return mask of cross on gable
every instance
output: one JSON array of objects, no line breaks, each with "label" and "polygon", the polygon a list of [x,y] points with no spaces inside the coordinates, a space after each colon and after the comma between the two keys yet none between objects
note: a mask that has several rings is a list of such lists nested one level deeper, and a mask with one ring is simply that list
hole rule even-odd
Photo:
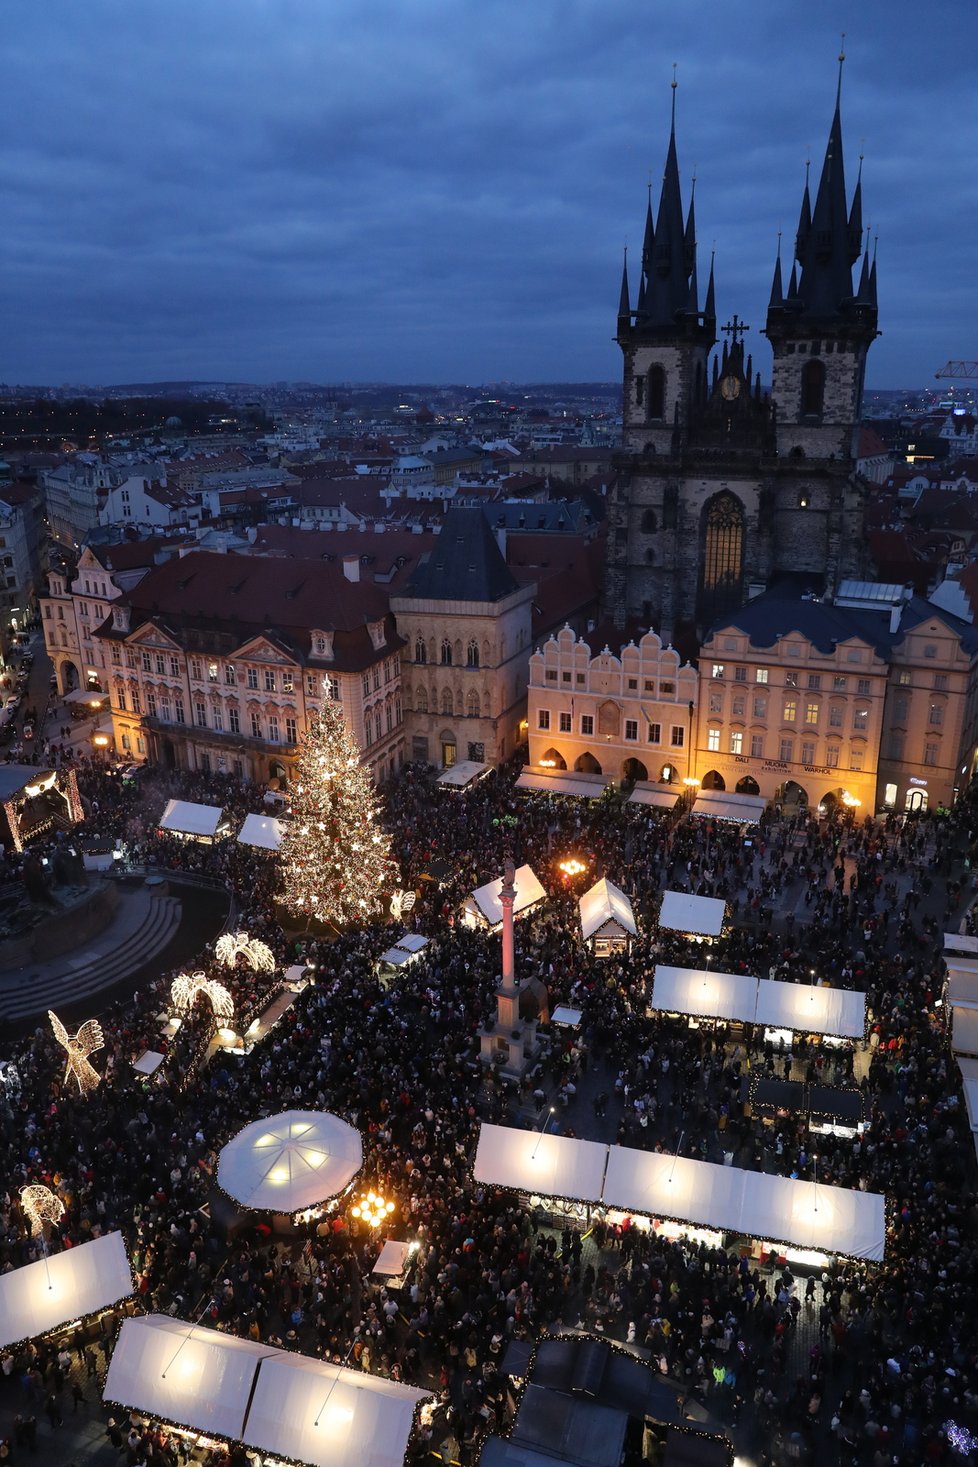
[{"label": "cross on gable", "polygon": [[731,344],[737,344],[744,333],[750,329],[749,325],[741,320],[735,312],[730,322],[721,327],[722,332],[730,335],[731,339]]}]

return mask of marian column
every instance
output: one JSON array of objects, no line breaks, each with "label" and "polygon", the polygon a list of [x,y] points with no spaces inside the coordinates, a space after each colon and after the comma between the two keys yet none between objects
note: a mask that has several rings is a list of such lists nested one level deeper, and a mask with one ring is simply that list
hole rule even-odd
[{"label": "marian column", "polygon": [[501,928],[501,980],[496,992],[497,1015],[494,1026],[480,1032],[481,1058],[484,1064],[491,1065],[508,1079],[521,1078],[536,1049],[536,1022],[520,1018],[520,992],[515,975],[514,909],[517,890],[515,884],[515,864],[508,855],[504,862],[499,898],[502,915]]}]

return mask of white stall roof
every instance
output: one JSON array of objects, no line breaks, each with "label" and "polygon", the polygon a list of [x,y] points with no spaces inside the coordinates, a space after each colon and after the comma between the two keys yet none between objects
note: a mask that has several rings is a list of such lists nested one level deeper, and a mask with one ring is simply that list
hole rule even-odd
[{"label": "white stall roof", "polygon": [[578,1027],[581,1021],[582,1011],[576,1008],[564,1005],[558,1005],[552,1012],[550,1016],[551,1023],[571,1027]]},{"label": "white stall roof", "polygon": [[385,962],[393,966],[405,966],[416,960],[421,954],[428,943],[429,939],[418,934],[406,932],[398,939],[397,943],[382,954],[380,961]]},{"label": "white stall roof", "polygon": [[97,1239],[51,1255],[46,1259],[0,1274],[0,1348],[48,1333],[62,1325],[111,1306],[133,1293],[134,1285],[122,1234],[114,1232]]},{"label": "white stall roof", "polygon": [[948,980],[948,997],[951,1005],[969,1006],[978,1006],[978,974],[969,970],[956,968],[952,971],[949,967]]},{"label": "white stall roof", "polygon": [[309,1209],[341,1194],[360,1170],[363,1162],[362,1139],[357,1129],[330,1112],[294,1110],[252,1122],[227,1143],[219,1154],[217,1179],[224,1191],[245,1207],[287,1214]]},{"label": "white stall roof", "polygon": [[[516,895],[514,905],[514,918],[546,898],[546,892],[530,866],[525,864],[517,869],[515,875]],[[502,907],[499,899],[503,881],[502,877],[471,892],[470,900],[492,928],[502,923]]]},{"label": "white stall roof", "polygon": [[466,760],[458,762],[442,771],[435,781],[438,786],[459,789],[464,788],[477,780],[485,774],[489,766],[484,762]]},{"label": "white stall roof", "polygon": [[659,927],[686,933],[709,936],[720,936],[725,913],[725,904],[724,900],[667,890],[663,895],[659,918]]},{"label": "white stall roof", "polygon": [[261,1363],[253,1398],[241,1439],[246,1444],[276,1457],[307,1463],[314,1467],[402,1467],[414,1421],[415,1409],[432,1394],[376,1376],[279,1350]]},{"label": "white stall roof", "polygon": [[595,1201],[600,1198],[608,1146],[600,1143],[562,1136],[540,1130],[524,1131],[515,1128],[482,1124],[474,1165],[474,1177],[477,1182],[508,1188],[546,1197],[560,1197],[583,1201]]},{"label": "white stall roof", "polygon": [[680,792],[670,789],[657,788],[643,783],[636,783],[627,802],[668,809],[674,808],[680,797]]},{"label": "white stall roof", "polygon": [[159,824],[159,829],[201,837],[215,837],[221,821],[222,808],[180,800],[170,799],[167,804]]},{"label": "white stall roof", "polygon": [[957,1061],[962,1077],[963,1087],[970,1127],[973,1132],[978,1132],[978,1059],[960,1056]]},{"label": "white stall roof", "polygon": [[753,1238],[782,1242],[794,1247],[874,1261],[883,1260],[885,1243],[885,1197],[879,1194],[772,1175],[744,1172],[745,1184],[738,1232]]},{"label": "white stall roof", "polygon": [[255,814],[248,814],[245,819],[237,837],[238,843],[275,852],[279,849],[284,829],[282,822],[273,817]]},{"label": "white stall roof", "polygon": [[199,1431],[240,1440],[258,1363],[276,1352],[270,1347],[164,1316],[150,1315],[125,1320],[113,1352],[103,1393],[105,1400]]},{"label": "white stall roof", "polygon": [[651,1007],[666,1012],[752,1023],[755,1017],[758,979],[752,976],[698,969],[657,965],[654,971]]},{"label": "white stall roof", "polygon": [[607,1208],[669,1218],[765,1240],[852,1257],[882,1260],[885,1241],[885,1199],[882,1195],[773,1176],[731,1167],[611,1146],[602,1201]]},{"label": "white stall roof", "polygon": [[412,1245],[406,1242],[387,1238],[384,1243],[380,1254],[372,1269],[372,1273],[388,1276],[395,1276],[404,1273],[411,1254]]},{"label": "white stall roof", "polygon": [[757,1022],[768,1027],[790,1029],[796,1032],[813,1033],[861,1040],[865,1035],[865,993],[841,989],[762,979],[758,983]]},{"label": "white stall roof", "polygon": [[155,1073],[164,1060],[164,1054],[151,1050],[145,1050],[133,1064],[133,1069],[138,1073],[149,1076]]},{"label": "white stall roof", "polygon": [[634,937],[637,932],[631,901],[618,887],[603,877],[581,897],[579,903],[582,936],[586,941],[608,922],[613,922]]},{"label": "white stall roof", "polygon": [[952,1022],[952,1051],[956,1054],[978,1056],[978,1009],[953,1006],[951,1010]]},{"label": "white stall roof", "polygon": [[516,783],[516,789],[586,798],[599,798],[609,782],[603,776],[563,772],[552,774],[524,769]]},{"label": "white stall roof", "polygon": [[758,823],[768,802],[762,797],[736,793],[699,789],[691,813],[695,816],[710,817],[744,823]]},{"label": "white stall roof", "polygon": [[944,933],[944,952],[954,952],[974,956],[978,955],[978,937],[974,936],[954,933]]}]

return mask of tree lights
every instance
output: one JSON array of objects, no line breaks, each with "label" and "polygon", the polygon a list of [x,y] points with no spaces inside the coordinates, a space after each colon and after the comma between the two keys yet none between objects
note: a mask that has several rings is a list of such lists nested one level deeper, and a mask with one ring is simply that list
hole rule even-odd
[{"label": "tree lights", "polygon": [[369,771],[361,765],[359,748],[336,703],[328,700],[310,723],[303,740],[292,804],[292,819],[287,826],[280,849],[285,905],[294,913],[336,926],[367,921],[382,914],[385,888],[389,890],[397,883],[397,869],[390,855],[389,838],[379,825],[377,800]]}]

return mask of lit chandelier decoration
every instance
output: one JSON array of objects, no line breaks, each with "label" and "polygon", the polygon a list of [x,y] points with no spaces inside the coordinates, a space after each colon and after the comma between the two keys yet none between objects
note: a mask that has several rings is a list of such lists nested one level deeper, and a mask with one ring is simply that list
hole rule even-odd
[{"label": "lit chandelier decoration", "polygon": [[234,1009],[233,999],[227,988],[215,980],[207,978],[203,972],[198,972],[188,975],[179,975],[174,981],[171,988],[171,1002],[174,1009],[181,1015],[189,1014],[199,994],[203,994],[209,1001],[215,1020],[227,1024],[233,1019]]},{"label": "lit chandelier decoration", "polygon": [[399,920],[414,908],[416,901],[416,892],[397,889],[392,894],[390,905],[390,914],[395,920]]},{"label": "lit chandelier decoration", "polygon": [[395,1208],[394,1202],[386,1200],[383,1195],[372,1190],[360,1195],[359,1203],[351,1209],[352,1216],[366,1223],[373,1228],[379,1227],[382,1222],[386,1221]]},{"label": "lit chandelier decoration", "polygon": [[270,947],[262,941],[252,938],[244,931],[233,933],[225,933],[217,940],[215,951],[216,960],[226,967],[233,967],[239,957],[243,959],[246,966],[256,972],[274,972],[276,965],[275,957]]},{"label": "lit chandelier decoration", "polygon": [[67,1082],[70,1075],[74,1075],[79,1087],[81,1095],[97,1087],[102,1078],[87,1059],[88,1055],[104,1047],[104,1036],[100,1023],[96,1020],[91,1020],[82,1025],[74,1036],[70,1036],[62,1023],[52,1011],[47,1012],[56,1039],[66,1051],[67,1059],[63,1084]]},{"label": "lit chandelier decoration", "polygon": [[31,1184],[22,1188],[19,1195],[22,1208],[27,1219],[32,1236],[43,1236],[44,1223],[58,1224],[66,1209],[60,1198],[47,1187],[39,1184]]},{"label": "lit chandelier decoration", "polygon": [[587,869],[586,865],[575,857],[571,857],[559,863],[559,868],[564,875],[570,878],[583,874]]}]

